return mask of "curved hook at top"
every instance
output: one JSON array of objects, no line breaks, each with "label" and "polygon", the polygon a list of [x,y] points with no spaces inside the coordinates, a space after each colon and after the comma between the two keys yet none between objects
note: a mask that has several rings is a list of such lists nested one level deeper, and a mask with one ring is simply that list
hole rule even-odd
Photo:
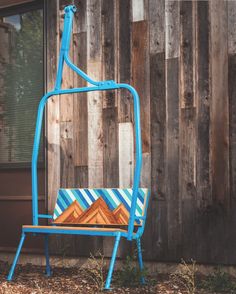
[{"label": "curved hook at top", "polygon": [[72,11],[74,14],[77,10],[77,9],[75,5],[69,5],[64,8],[64,12],[67,13],[70,11]]}]

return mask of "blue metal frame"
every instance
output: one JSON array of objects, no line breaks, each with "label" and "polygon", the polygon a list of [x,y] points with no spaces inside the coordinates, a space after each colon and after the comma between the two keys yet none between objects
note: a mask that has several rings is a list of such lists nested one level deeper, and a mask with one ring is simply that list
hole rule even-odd
[{"label": "blue metal frame", "polygon": [[[140,120],[140,107],[139,96],[135,89],[128,84],[118,83],[112,80],[100,81],[95,81],[70,61],[69,56],[71,33],[73,18],[76,8],[74,5],[65,7],[65,13],[64,28],[60,52],[57,75],[54,90],[45,94],[42,98],[39,104],[37,118],[32,157],[32,204],[33,226],[23,226],[22,231],[22,236],[10,271],[7,279],[11,280],[13,276],[14,272],[25,237],[27,233],[40,234],[45,234],[45,240],[46,271],[47,275],[51,274],[49,261],[48,238],[48,234],[70,234],[81,235],[110,236],[115,237],[115,242],[112,256],[107,279],[105,285],[105,289],[109,289],[120,239],[122,237],[131,240],[136,239],[137,243],[139,264],[141,269],[143,269],[141,246],[140,239],[144,230],[150,193],[149,191],[146,201],[146,205],[144,213],[142,217],[135,216],[135,214],[141,170],[142,162],[142,146]],[[107,230],[89,230],[85,228],[77,229],[72,227],[68,228],[51,226],[43,227],[38,226],[41,218],[51,219],[52,215],[43,214],[39,214],[38,209],[38,182],[37,169],[38,157],[44,110],[48,99],[55,95],[59,95],[97,91],[116,90],[118,89],[126,89],[133,95],[134,109],[135,133],[136,155],[136,160],[134,174],[132,200],[128,227],[128,231],[123,231],[118,229],[113,231]],[[68,66],[91,85],[87,87],[68,89],[61,89],[64,62]],[[134,232],[134,224],[136,219],[143,219],[142,225]],[[144,277],[141,281],[144,283]]]},{"label": "blue metal frame", "polygon": [[[115,89],[127,89],[132,94],[134,102],[135,137],[136,149],[136,162],[134,174],[133,189],[132,201],[128,229],[128,240],[131,240],[134,228],[136,203],[137,201],[137,194],[139,186],[142,162],[142,145],[141,138],[140,115],[140,109],[139,96],[135,89],[128,84],[121,83],[119,84],[112,80],[102,81],[94,81],[85,73],[71,62],[68,55],[69,54],[71,34],[73,16],[76,10],[76,6],[70,5],[65,8],[65,15],[64,28],[61,47],[56,81],[54,90],[48,93],[41,99],[38,110],[32,158],[32,199],[33,221],[33,225],[38,225],[39,221],[39,218],[46,217],[45,215],[43,216],[38,213],[38,190],[37,167],[38,156],[44,109],[47,101],[51,96],[58,95],[77,93],[96,91],[103,91]],[[85,80],[89,83],[93,85],[88,87],[68,89],[61,89],[63,68],[64,62],[73,70]]]}]

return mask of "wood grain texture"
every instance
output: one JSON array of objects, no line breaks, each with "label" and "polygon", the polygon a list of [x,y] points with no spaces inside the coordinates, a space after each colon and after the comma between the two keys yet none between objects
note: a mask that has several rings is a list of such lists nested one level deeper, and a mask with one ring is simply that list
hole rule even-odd
[{"label": "wood grain texture", "polygon": [[195,60],[194,52],[195,44],[195,20],[196,6],[194,2],[184,1],[180,5],[181,16],[180,19],[180,32],[181,36],[180,51],[180,133],[180,157],[181,159],[179,168],[180,182],[180,192],[182,203],[182,248],[185,258],[191,258],[192,252],[194,252],[196,244],[194,226],[195,220],[196,188],[196,119],[195,96],[195,70],[194,72]]},{"label": "wood grain texture", "polygon": [[211,118],[211,163],[212,175],[211,173],[212,181],[212,194],[215,201],[219,201],[226,206],[229,200],[229,137],[229,130],[228,126],[229,122],[228,111],[228,75],[226,74],[228,71],[228,61],[227,38],[227,2],[223,1],[210,1],[211,15],[211,41],[211,61],[212,83],[212,89],[211,87],[212,95]]},{"label": "wood grain texture", "polygon": [[144,154],[150,152],[150,94],[149,71],[149,48],[148,29],[148,25],[146,21],[139,22],[132,23],[132,58],[131,62],[132,66],[132,84],[136,89],[140,96],[141,118],[142,146]]},{"label": "wood grain texture", "polygon": [[134,156],[134,147],[133,131],[133,127],[132,123],[120,123],[119,126],[119,187],[122,188],[127,188],[132,187],[133,182],[133,178]]},{"label": "wood grain texture", "polygon": [[[52,212],[54,208],[58,190],[60,186],[60,122],[60,110],[59,97],[54,96],[50,98],[47,104],[47,166],[48,172],[48,208],[49,212]],[[47,31],[47,65],[47,91],[53,90],[55,81],[57,68],[56,69],[57,64],[58,50],[59,23],[58,8],[59,6],[58,1],[51,1],[47,3],[46,8],[48,12],[47,15],[47,23],[50,23],[49,29]],[[54,54],[50,54],[53,50]]]},{"label": "wood grain texture", "polygon": [[103,110],[103,133],[104,149],[103,153],[104,159],[103,173],[104,171],[103,186],[106,187],[119,187],[119,155],[117,145],[118,147],[118,133],[117,112],[117,108],[107,108]]},{"label": "wood grain texture", "polygon": [[196,182],[198,198],[197,199],[197,206],[202,208],[205,207],[212,202],[210,176],[210,128],[210,103],[211,99],[210,94],[210,64],[209,45],[210,41],[209,36],[210,29],[209,24],[209,3],[205,1],[199,1],[197,4],[196,40],[196,45],[197,49],[196,56],[196,90],[197,124],[197,142],[196,140],[197,147],[196,162],[197,160],[196,171]]},{"label": "wood grain texture", "polygon": [[[61,165],[60,169],[61,173],[61,187],[70,187],[74,185],[74,151],[73,136],[74,132],[73,130],[74,126],[73,121],[73,110],[74,106],[73,102],[73,95],[60,95],[60,141],[60,155]],[[65,65],[63,69],[62,88],[66,89],[73,88],[73,71],[69,67]],[[61,15],[61,20],[64,20],[62,10],[66,5],[71,4],[71,1],[60,0],[59,5],[60,3]],[[72,38],[70,46],[70,56],[71,60],[74,60],[73,40]],[[60,30],[63,31],[63,21],[60,21]]]},{"label": "wood grain texture", "polygon": [[[117,43],[118,65],[117,64],[118,70],[118,81],[122,83],[130,83],[131,79],[131,25],[130,21],[131,17],[131,0],[119,0],[118,3],[118,39]],[[132,121],[132,115],[133,111],[132,109],[133,105],[132,100],[130,93],[126,90],[120,90],[118,93],[118,122],[128,122]]]},{"label": "wood grain texture", "polygon": [[145,19],[145,5],[144,0],[132,0],[132,20],[133,22],[142,21]]},{"label": "wood grain texture", "polygon": [[229,54],[233,54],[236,53],[236,21],[235,23],[236,15],[236,2],[231,0],[229,0],[228,2],[227,0],[228,12],[228,52]]},{"label": "wood grain texture", "polygon": [[[102,117],[102,92],[93,92],[88,94],[88,167],[89,187],[103,187],[103,140]],[[88,75],[97,80],[101,80],[102,74],[101,57],[102,59],[101,46],[101,2],[92,0],[87,0],[87,21],[88,25],[87,38],[87,46],[88,50],[87,61]]]},{"label": "wood grain texture", "polygon": [[[74,162],[75,166],[84,166],[88,165],[88,114],[87,97],[87,93],[81,93],[79,94],[74,94],[74,98],[73,105],[74,103],[73,114],[73,121],[74,129],[73,127],[74,145],[75,152],[74,157]],[[87,68],[87,34],[84,32],[76,34],[73,35],[74,55],[74,63],[81,69],[86,72]],[[87,83],[80,77],[75,73],[74,74],[73,82],[75,87],[81,87],[86,86]]]},{"label": "wood grain texture", "polygon": [[179,97],[179,61],[177,57],[166,61],[166,106],[167,110],[166,125],[166,149],[165,147],[166,156],[165,167],[166,171],[165,186],[166,190],[167,212],[168,234],[168,254],[170,259],[176,258],[181,256],[181,208],[181,199],[179,187],[179,160],[180,162],[179,153]]},{"label": "wood grain texture", "polygon": [[[141,184],[151,186],[152,192],[144,238],[144,257],[151,260],[178,261],[182,256],[186,260],[193,258],[199,262],[232,264],[236,262],[233,254],[236,244],[231,232],[236,223],[235,209],[236,177],[236,129],[235,78],[236,72],[235,1],[185,1],[159,0],[140,1],[124,0],[83,0],[79,3],[73,30],[73,61],[77,64],[96,80],[117,78],[118,82],[131,83],[139,92],[141,100],[141,121],[143,141],[143,168]],[[106,94],[90,93],[86,104],[86,95],[74,95],[73,104],[69,103],[59,109],[57,97],[53,97],[48,114],[48,159],[49,202],[52,207],[57,188],[64,181],[73,183],[76,187],[109,186],[132,187],[134,157],[133,136],[133,107],[131,95],[125,89],[114,94],[110,92]],[[58,2],[51,1],[46,4],[50,10],[47,17],[51,25],[47,28],[48,46],[48,89],[53,88],[59,43],[58,38],[59,28]],[[99,248],[106,256],[110,256],[113,240],[90,239],[87,235],[69,239],[57,239],[59,253],[65,246],[71,252],[85,256]],[[126,241],[120,248],[119,256],[124,257],[131,249]],[[82,86],[87,85],[74,74],[71,86]],[[67,4],[74,1],[60,0],[61,9]],[[58,162],[63,152],[67,153],[64,161]],[[66,175],[63,179],[60,172]],[[73,107],[72,118],[70,112]]]},{"label": "wood grain texture", "polygon": [[[151,191],[152,191],[150,207],[148,212],[147,229],[147,234],[152,234],[153,238],[145,238],[145,240],[149,240],[150,245],[143,244],[149,248],[152,247],[152,252],[159,256],[163,256],[165,249],[165,245],[167,242],[166,235],[167,237],[167,208],[165,179],[166,175],[165,160],[166,125],[166,94],[165,81],[166,77],[165,56],[164,50],[162,53],[152,54],[150,57],[150,101],[151,139]],[[151,258],[151,253],[149,253]]]},{"label": "wood grain texture", "polygon": [[179,45],[180,39],[179,32],[180,28],[179,24],[180,20],[180,2],[178,1],[167,0],[166,2],[165,0],[165,21],[166,35],[165,42],[166,58],[175,58],[179,56],[180,54]]},{"label": "wood grain texture", "polygon": [[[158,53],[163,52],[165,51],[165,2],[169,2],[168,1],[162,0],[158,1],[158,6],[156,0],[149,0],[149,27],[150,37],[149,35],[150,41],[150,54],[154,54]],[[166,3],[167,6],[169,4],[167,3]]]},{"label": "wood grain texture", "polygon": [[[109,1],[103,0],[101,5],[102,13],[102,72],[103,70],[102,79],[105,80],[114,80],[115,76],[115,28],[114,30],[115,22],[115,12],[114,1]],[[115,98],[116,100],[116,92],[113,90],[109,91],[105,91],[103,94],[103,108],[115,107],[116,103]]]}]

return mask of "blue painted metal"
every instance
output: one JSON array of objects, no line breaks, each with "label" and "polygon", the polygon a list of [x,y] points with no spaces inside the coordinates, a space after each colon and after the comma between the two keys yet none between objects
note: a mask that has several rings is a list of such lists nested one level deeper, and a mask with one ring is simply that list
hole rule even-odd
[{"label": "blue painted metal", "polygon": [[46,267],[46,274],[48,277],[51,276],[50,260],[49,259],[49,237],[47,233],[45,236],[44,243],[45,251]]},{"label": "blue painted metal", "polygon": [[147,214],[148,206],[151,192],[150,194],[150,189],[148,192],[148,195],[146,200],[147,202],[145,206],[145,210],[144,212],[142,226],[138,228],[138,230],[135,235],[137,239],[138,238],[142,238],[141,237],[143,234],[146,222]]},{"label": "blue painted metal", "polygon": [[116,259],[117,252],[121,236],[121,235],[119,232],[116,237],[114,246],[112,255],[111,259],[108,273],[105,285],[105,289],[108,290],[110,289],[110,285],[112,277],[113,272]]},{"label": "blue painted metal", "polygon": [[[117,251],[119,244],[120,238],[123,237],[129,240],[136,239],[138,247],[140,268],[143,268],[140,239],[143,233],[146,219],[148,202],[150,195],[150,191],[149,193],[144,213],[141,217],[136,215],[136,209],[142,162],[142,145],[141,138],[140,115],[140,107],[139,96],[137,92],[131,85],[123,83],[117,83],[113,80],[99,81],[95,81],[70,61],[69,54],[73,16],[76,10],[75,6],[71,5],[65,8],[64,32],[63,33],[59,59],[57,75],[54,89],[43,96],[39,104],[38,109],[32,157],[32,218],[33,226],[29,227],[23,225],[22,232],[22,236],[10,271],[8,276],[8,280],[12,279],[19,255],[25,239],[26,233],[41,234],[46,234],[45,241],[46,270],[48,275],[50,275],[50,271],[48,247],[48,234],[67,234],[82,235],[105,236],[110,236],[115,237],[115,242],[112,256],[107,279],[105,285],[105,289],[109,289],[116,258]],[[131,93],[133,98],[134,111],[135,131],[136,157],[134,174],[132,200],[131,204],[129,222],[127,231],[122,231],[116,230],[112,231],[106,230],[91,230],[84,228],[78,229],[71,227],[69,229],[65,227],[56,227],[53,225],[45,227],[38,226],[40,218],[52,219],[52,215],[39,214],[38,209],[38,178],[37,171],[38,157],[42,127],[44,109],[48,99],[55,95],[61,95],[97,91],[116,90],[125,89]],[[87,87],[68,89],[61,89],[63,69],[64,63],[91,85]],[[142,220],[141,225],[135,233],[134,224],[135,220]]]},{"label": "blue painted metal", "polygon": [[51,219],[53,219],[53,216],[51,215],[42,214],[38,214],[38,218]]},{"label": "blue painted metal", "polygon": [[[46,102],[52,95],[58,95],[87,92],[96,91],[102,91],[114,89],[126,89],[132,94],[134,101],[135,138],[136,148],[136,162],[134,174],[133,189],[132,202],[130,212],[130,216],[128,228],[128,240],[131,240],[133,234],[135,218],[136,218],[135,214],[140,177],[142,162],[142,147],[141,138],[140,115],[140,106],[138,93],[132,86],[122,83],[118,84],[114,81],[94,81],[90,78],[82,71],[72,64],[68,56],[70,43],[73,15],[76,10],[75,6],[71,5],[65,8],[65,15],[64,30],[62,40],[56,82],[54,91],[47,93],[41,100],[39,105],[34,142],[32,160],[32,195],[33,225],[38,225],[39,214],[38,213],[38,191],[37,168],[37,164],[41,130],[42,128],[43,114]],[[93,86],[80,88],[68,89],[61,89],[62,75],[64,60],[70,68],[76,72],[89,83],[93,84]]]},{"label": "blue painted metal", "polygon": [[136,241],[137,244],[138,258],[140,270],[142,274],[141,279],[141,283],[144,284],[145,284],[145,279],[143,275],[143,271],[144,269],[142,255],[141,243],[141,239],[139,237]]},{"label": "blue painted metal", "polygon": [[[31,227],[24,227],[23,225],[22,231],[25,233],[47,234],[55,234],[76,235],[80,235],[101,236],[109,236],[114,237],[115,235],[116,237],[119,232],[122,238],[123,237],[127,238],[128,235],[126,231],[112,231],[103,229],[101,230],[89,230],[84,227],[78,230],[76,227],[70,227],[68,230],[68,227],[49,226],[45,227],[37,227],[39,226]],[[133,239],[137,238],[136,237],[134,233],[133,235]]]},{"label": "blue painted metal", "polygon": [[11,281],[14,273],[17,262],[22,248],[26,235],[23,231],[22,233],[19,245],[18,246],[16,254],[13,262],[9,273],[7,279],[9,281]]}]

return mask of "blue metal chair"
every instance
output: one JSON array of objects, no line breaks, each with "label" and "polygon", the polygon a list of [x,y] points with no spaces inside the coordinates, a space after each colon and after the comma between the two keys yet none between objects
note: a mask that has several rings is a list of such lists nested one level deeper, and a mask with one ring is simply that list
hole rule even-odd
[{"label": "blue metal chair", "polygon": [[[121,237],[123,237],[130,241],[136,240],[137,244],[139,265],[141,270],[143,269],[142,253],[141,248],[141,237],[144,231],[145,224],[150,193],[148,189],[143,188],[139,188],[141,168],[142,164],[142,148],[140,122],[140,110],[139,97],[135,89],[128,84],[118,83],[112,80],[104,81],[94,81],[85,73],[71,62],[68,55],[69,51],[73,18],[76,9],[73,5],[65,7],[64,33],[63,33],[59,59],[57,76],[54,90],[45,94],[39,103],[32,157],[32,205],[33,225],[23,225],[21,239],[14,260],[7,278],[9,281],[12,280],[15,268],[26,236],[26,234],[43,234],[45,238],[46,273],[49,277],[51,273],[49,261],[48,240],[49,234],[67,234],[97,236],[111,236],[115,238],[115,242],[108,273],[105,285],[105,289],[110,289],[110,285],[111,281],[118,248]],[[108,189],[104,188],[98,189],[60,189],[58,193],[55,209],[53,215],[46,215],[38,213],[38,190],[37,165],[44,109],[47,101],[51,97],[55,95],[60,95],[96,91],[116,90],[118,89],[126,89],[132,94],[134,103],[135,134],[136,154],[136,162],[132,189]],[[87,87],[68,89],[61,89],[62,79],[62,74],[64,62],[73,70],[92,86]],[[46,219],[52,219],[52,224],[45,226],[39,226],[39,219]],[[144,283],[144,276],[140,281]]]}]

